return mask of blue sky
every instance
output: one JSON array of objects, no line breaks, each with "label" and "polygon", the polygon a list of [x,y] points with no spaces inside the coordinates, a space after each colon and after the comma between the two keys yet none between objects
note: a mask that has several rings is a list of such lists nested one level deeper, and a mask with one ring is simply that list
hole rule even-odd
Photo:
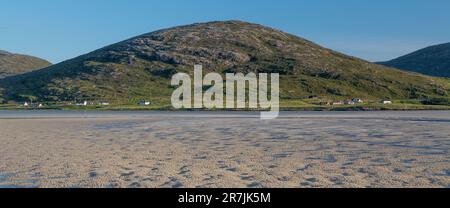
[{"label": "blue sky", "polygon": [[377,61],[391,59],[429,45],[450,42],[450,1],[446,0],[303,0],[195,0],[0,0],[0,49],[38,56],[56,63],[131,37],[159,29],[197,22],[237,19],[267,25],[308,39],[329,48],[372,61]]}]

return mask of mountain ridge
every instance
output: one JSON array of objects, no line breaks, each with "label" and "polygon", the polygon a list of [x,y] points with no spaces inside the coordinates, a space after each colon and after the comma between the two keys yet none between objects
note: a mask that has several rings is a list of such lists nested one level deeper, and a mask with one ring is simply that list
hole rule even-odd
[{"label": "mountain ridge", "polygon": [[211,71],[223,73],[232,72],[252,72],[281,73],[280,87],[282,99],[292,99],[317,96],[329,99],[337,99],[357,97],[372,99],[394,98],[403,99],[434,97],[447,97],[450,92],[450,83],[444,80],[381,66],[325,48],[305,39],[266,26],[239,21],[214,21],[216,22],[200,23],[164,29],[134,37],[37,71],[8,78],[0,81],[0,88],[3,88],[3,96],[9,100],[23,100],[30,99],[55,102],[81,100],[111,100],[120,103],[133,103],[140,99],[150,99],[161,104],[169,104],[171,93],[173,89],[170,85],[170,76],[177,72],[184,72],[192,74],[194,64],[202,64],[205,72]]},{"label": "mountain ridge", "polygon": [[415,72],[427,75],[441,77],[450,77],[450,43],[445,43],[443,44],[435,45],[424,48],[411,53],[389,61],[385,62],[379,62],[379,64],[392,67],[398,68],[404,70]]},{"label": "mountain ridge", "polygon": [[51,63],[43,59],[27,55],[17,54],[2,50],[0,50],[0,79],[7,77],[25,73],[40,69],[47,67],[51,65]]}]

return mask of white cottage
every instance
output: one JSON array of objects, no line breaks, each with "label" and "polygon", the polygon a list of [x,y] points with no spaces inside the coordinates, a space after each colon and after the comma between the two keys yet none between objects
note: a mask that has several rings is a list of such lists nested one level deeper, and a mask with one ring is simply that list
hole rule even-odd
[{"label": "white cottage", "polygon": [[143,106],[148,106],[152,103],[150,101],[142,100],[138,102],[138,105]]}]

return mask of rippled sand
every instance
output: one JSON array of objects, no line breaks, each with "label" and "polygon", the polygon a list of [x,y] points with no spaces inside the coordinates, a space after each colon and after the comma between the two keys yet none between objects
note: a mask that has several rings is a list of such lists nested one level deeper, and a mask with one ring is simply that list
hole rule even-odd
[{"label": "rippled sand", "polygon": [[450,187],[450,111],[435,112],[401,112],[285,113],[283,117],[276,120],[263,121],[248,115],[240,116],[236,113],[187,113],[180,115],[173,113],[134,113],[62,114],[46,112],[28,116],[23,114],[0,112],[0,187],[216,187]]}]

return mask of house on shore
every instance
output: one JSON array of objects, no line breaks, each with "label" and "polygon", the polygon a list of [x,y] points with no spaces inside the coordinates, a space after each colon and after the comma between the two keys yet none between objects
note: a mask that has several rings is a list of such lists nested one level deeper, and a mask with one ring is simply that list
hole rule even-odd
[{"label": "house on shore", "polygon": [[111,104],[108,102],[100,102],[99,105],[102,106],[108,106]]},{"label": "house on shore", "polygon": [[344,104],[347,105],[355,105],[356,103],[355,102],[351,100],[344,101]]},{"label": "house on shore", "polygon": [[151,102],[150,101],[142,100],[138,102],[138,105],[143,106],[147,106],[151,105]]},{"label": "house on shore", "polygon": [[363,100],[359,98],[354,98],[353,97],[352,102],[357,103],[364,103],[364,100]]},{"label": "house on shore", "polygon": [[33,108],[41,108],[45,106],[41,103],[32,103],[31,106]]},{"label": "house on shore", "polygon": [[79,106],[88,106],[88,102],[86,101],[82,102],[84,103],[77,103],[74,105]]},{"label": "house on shore", "polygon": [[343,105],[346,103],[342,101],[336,101],[338,102],[333,102],[332,104],[333,106],[338,105]]}]

